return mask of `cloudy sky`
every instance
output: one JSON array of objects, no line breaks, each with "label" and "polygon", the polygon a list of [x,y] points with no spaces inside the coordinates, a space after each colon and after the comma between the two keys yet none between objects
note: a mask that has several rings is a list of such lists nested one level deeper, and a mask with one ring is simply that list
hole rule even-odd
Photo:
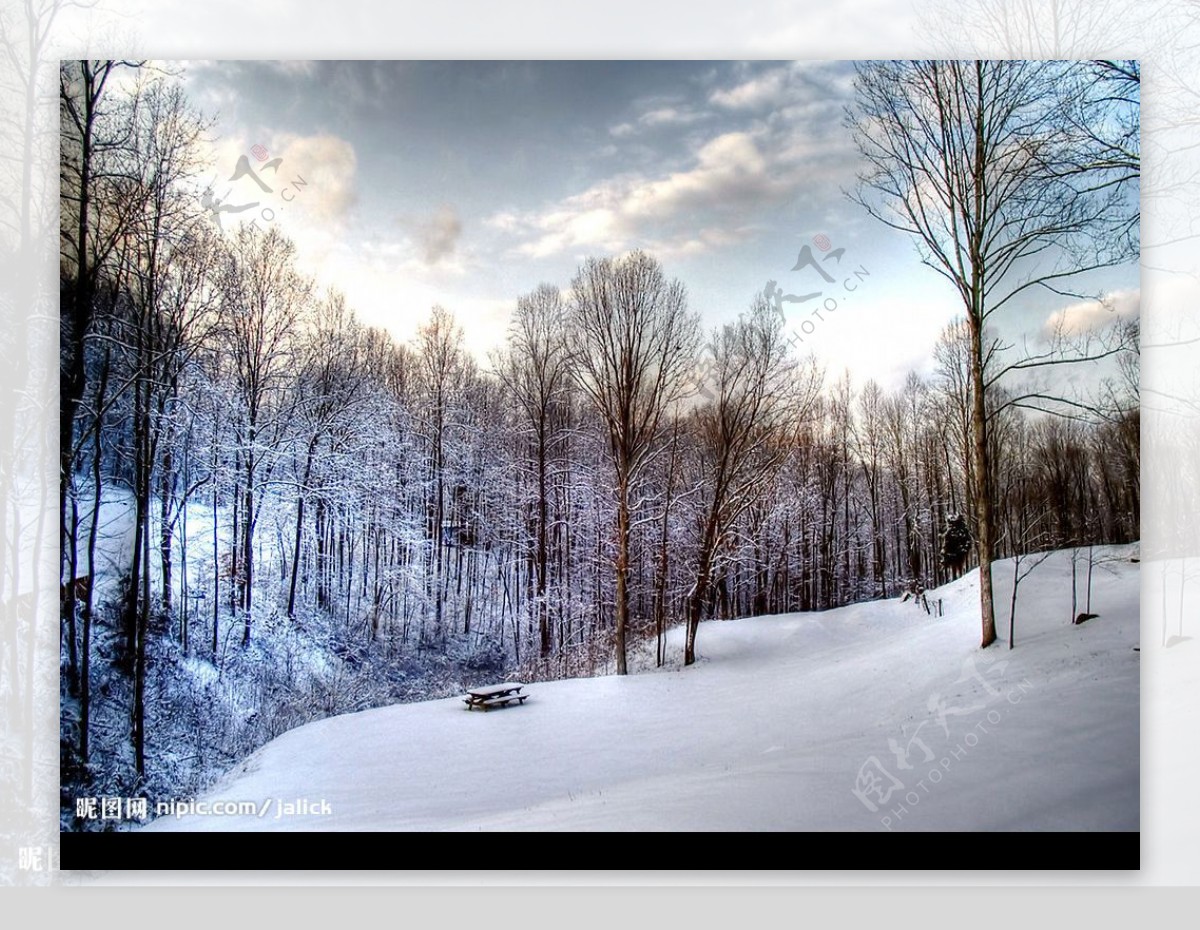
[{"label": "cloudy sky", "polygon": [[[911,242],[871,219],[843,193],[854,181],[855,156],[844,121],[854,66],[837,62],[236,62],[189,62],[184,69],[194,103],[215,119],[213,189],[224,207],[258,206],[221,214],[224,227],[251,217],[277,225],[297,242],[306,270],[344,292],[362,320],[408,339],[436,302],[454,312],[479,358],[502,342],[515,299],[544,281],[566,287],[583,257],[650,249],[688,288],[690,302],[708,325],[735,318],[770,281],[785,295],[823,294],[819,300],[783,304],[793,330],[829,369],[895,386],[910,369],[928,370],[932,341],[958,310],[948,285],[918,263]],[[1058,298],[1029,300],[1009,322],[1012,331],[1036,336],[1057,313],[1081,322],[1106,312]],[[1136,268],[1110,270],[1093,285],[1117,294],[1120,312],[1137,312]],[[794,267],[805,245],[826,272]],[[832,298],[836,311],[811,315]],[[237,171],[241,156],[256,175]]]}]

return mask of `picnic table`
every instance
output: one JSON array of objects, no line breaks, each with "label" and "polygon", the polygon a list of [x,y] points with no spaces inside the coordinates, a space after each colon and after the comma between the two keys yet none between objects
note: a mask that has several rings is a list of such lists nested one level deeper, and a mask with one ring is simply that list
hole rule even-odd
[{"label": "picnic table", "polygon": [[480,709],[486,711],[498,707],[505,707],[512,703],[523,704],[529,695],[520,693],[524,687],[524,683],[514,682],[504,682],[504,683],[468,689],[467,696],[464,700],[468,710]]}]

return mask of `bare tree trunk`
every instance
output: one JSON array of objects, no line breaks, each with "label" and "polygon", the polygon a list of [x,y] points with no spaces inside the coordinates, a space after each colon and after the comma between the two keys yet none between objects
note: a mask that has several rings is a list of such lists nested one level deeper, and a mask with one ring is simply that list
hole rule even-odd
[{"label": "bare tree trunk", "polygon": [[972,416],[973,466],[976,493],[975,508],[977,525],[976,530],[976,548],[979,564],[982,633],[981,648],[986,648],[996,640],[993,587],[991,569],[993,557],[991,486],[987,447],[987,435],[981,339],[978,324],[972,324],[973,349],[971,363],[973,394]]},{"label": "bare tree trunk", "polygon": [[301,555],[302,534],[308,483],[310,479],[315,449],[311,444],[308,451],[304,473],[298,495],[293,551],[287,608],[287,615],[290,620],[295,620],[295,606],[299,567]]},{"label": "bare tree trunk", "polygon": [[627,475],[623,472],[619,479],[618,522],[617,527],[618,541],[618,552],[616,564],[616,617],[615,644],[617,671],[618,676],[627,674],[626,638],[629,610],[628,580],[629,566],[630,534],[629,492]]},{"label": "bare tree trunk", "polygon": [[172,452],[168,448],[164,453],[161,464],[162,472],[159,483],[160,499],[160,534],[159,547],[161,567],[162,599],[163,612],[169,614],[172,608],[173,596],[173,533],[171,517],[172,511],[171,499],[174,493],[173,458]]},{"label": "bare tree trunk", "polygon": [[1089,546],[1087,578],[1086,581],[1086,595],[1085,612],[1091,613],[1091,599],[1093,570],[1095,562],[1095,546]]},{"label": "bare tree trunk", "polygon": [[219,485],[216,474],[216,457],[214,453],[212,479],[213,483],[211,503],[212,511],[212,544],[213,566],[212,621],[212,661],[216,662],[219,645],[218,639],[219,627],[220,595],[220,570],[218,504]]},{"label": "bare tree trunk", "polygon": [[[78,568],[78,535],[79,527],[78,504],[73,492],[70,501],[70,528],[67,535],[70,548],[67,556],[68,566],[68,581],[63,587],[62,608],[66,618],[69,660],[68,671],[68,689],[70,694],[78,694],[80,673],[78,657],[76,615],[78,598],[75,580],[79,575]],[[98,511],[94,510],[92,516],[92,525],[96,522]]]},{"label": "bare tree trunk", "polygon": [[1072,596],[1071,605],[1070,622],[1074,623],[1078,613],[1077,606],[1077,571],[1078,549],[1072,551],[1071,561],[1072,577]]},{"label": "bare tree trunk", "polygon": [[[188,523],[187,502],[186,497],[182,505],[179,516],[181,522],[180,545],[181,578],[180,631],[180,639],[183,652],[187,654],[189,647],[189,609],[191,593],[189,582]],[[185,456],[185,482],[190,480],[190,470]]]},{"label": "bare tree trunk", "polygon": [[254,538],[255,478],[255,458],[252,447],[256,437],[255,430],[252,423],[248,436],[251,448],[247,450],[244,495],[244,508],[242,534],[242,564],[240,568],[242,587],[240,605],[244,613],[243,646],[248,646],[251,638],[251,622],[254,554],[253,545]]},{"label": "bare tree trunk", "polygon": [[537,559],[537,586],[538,618],[540,641],[540,655],[544,659],[550,655],[551,646],[548,607],[546,602],[548,554],[547,545],[547,527],[548,513],[547,490],[547,466],[546,431],[544,417],[539,424],[537,439],[538,501]]},{"label": "bare tree trunk", "polygon": [[[94,436],[92,475],[93,483],[92,518],[88,533],[87,549],[88,571],[84,586],[84,607],[82,621],[82,653],[80,691],[80,758],[83,765],[88,765],[90,750],[90,671],[91,631],[95,598],[96,564],[96,550],[99,528],[99,518],[102,500],[103,429],[101,423],[97,423]],[[96,411],[103,410],[108,385],[110,354],[106,347],[97,389]]]},{"label": "bare tree trunk", "polygon": [[[970,241],[971,277],[970,293],[972,301],[968,318],[971,340],[972,428],[977,497],[976,502],[982,631],[981,648],[989,646],[996,638],[993,588],[991,566],[993,560],[991,472],[988,456],[988,438],[982,333],[985,316],[985,262],[982,238],[986,227],[980,222]],[[984,193],[988,186],[986,175],[989,160],[985,151],[985,108],[980,106],[975,116],[973,215],[981,220],[985,214]],[[981,64],[976,62],[975,75],[977,99],[983,99]]]},{"label": "bare tree trunk", "polygon": [[702,556],[702,561],[697,573],[697,579],[688,597],[687,620],[684,665],[689,666],[694,664],[696,656],[695,645],[704,604],[711,585],[711,559]]},{"label": "bare tree trunk", "polygon": [[147,638],[149,621],[150,575],[149,507],[150,481],[148,385],[138,384],[138,400],[135,405],[139,425],[136,429],[135,474],[135,527],[134,568],[131,572],[130,605],[133,609],[132,617],[134,694],[131,729],[136,768],[139,778],[145,776],[145,687]]},{"label": "bare tree trunk", "polygon": [[1018,552],[1013,559],[1013,580],[1010,607],[1010,612],[1008,638],[1008,647],[1011,651],[1014,645],[1015,611],[1018,593],[1018,588],[1020,581],[1019,569],[1021,560],[1021,556]]}]

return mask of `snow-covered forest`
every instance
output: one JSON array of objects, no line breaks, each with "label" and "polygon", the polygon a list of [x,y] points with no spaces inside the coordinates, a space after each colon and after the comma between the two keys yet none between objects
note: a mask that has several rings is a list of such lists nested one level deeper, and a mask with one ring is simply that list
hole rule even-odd
[{"label": "snow-covered forest", "polygon": [[[517,294],[506,338],[485,357],[468,350],[464,332],[473,322],[451,305],[401,308],[422,320],[411,340],[365,323],[346,298],[303,263],[283,224],[244,222],[206,206],[210,126],[172,74],[131,62],[65,62],[61,68],[61,292],[62,786],[65,829],[96,829],[74,815],[77,794],[177,798],[198,792],[265,742],[322,716],[454,695],[466,685],[507,678],[534,681],[627,673],[635,652],[657,665],[689,665],[705,653],[705,621],[811,611],[900,597],[934,623],[944,607],[924,594],[978,567],[979,514],[988,514],[988,562],[1054,549],[1074,551],[1072,616],[1089,609],[1094,547],[1139,539],[1138,325],[1125,317],[1086,335],[1062,327],[1041,350],[995,334],[991,320],[965,315],[945,326],[927,367],[893,388],[800,354],[784,317],[752,287],[726,323],[707,326],[689,304],[691,286],[650,250],[585,256],[573,274]],[[1093,374],[1048,385],[1043,375],[1059,366]],[[996,603],[997,627],[1005,638],[1009,604]]]}]

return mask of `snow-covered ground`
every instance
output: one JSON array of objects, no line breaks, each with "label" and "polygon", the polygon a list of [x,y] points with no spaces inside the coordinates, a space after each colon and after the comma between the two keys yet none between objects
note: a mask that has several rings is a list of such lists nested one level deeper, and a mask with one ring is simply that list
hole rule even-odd
[{"label": "snow-covered ground", "polygon": [[[102,494],[97,527],[95,579],[96,588],[94,595],[97,603],[118,596],[120,578],[127,573],[132,560],[135,532],[135,509],[133,494],[121,487],[107,487]],[[83,481],[78,488],[80,520],[76,533],[76,577],[82,577],[92,573],[88,560],[88,544],[93,486]]]},{"label": "snow-covered ground", "polygon": [[[467,712],[458,698],[377,709],[303,725],[266,745],[222,778],[199,802],[239,802],[253,814],[162,816],[146,830],[1132,830],[1139,828],[1139,565],[1128,560],[1135,546],[1098,549],[1091,605],[1098,618],[1071,625],[1071,552],[1058,552],[1037,566],[1019,587],[1015,650],[1002,643],[979,651],[978,573],[927,594],[931,604],[941,599],[945,615],[931,617],[910,602],[871,602],[825,612],[703,623],[699,633],[700,662],[693,668],[644,668],[632,675],[531,684],[526,705],[484,714]],[[1006,633],[1013,564],[1003,561],[994,568],[1002,639]],[[1082,608],[1086,551],[1078,562]]]},{"label": "snow-covered ground", "polygon": [[[120,579],[130,570],[135,534],[135,504],[133,493],[117,484],[103,488],[96,545],[97,563],[95,598],[98,604],[117,596]],[[213,514],[210,503],[201,496],[195,496],[186,506],[186,513],[177,517],[174,529],[174,571],[172,576],[173,594],[177,603],[183,592],[181,562],[185,541],[188,548],[190,581],[194,592],[204,591],[210,583],[212,575]],[[89,514],[93,491],[89,481],[80,479],[78,483],[80,522],[77,532],[77,577],[89,574],[87,548],[90,525]],[[161,571],[159,505],[157,499],[152,503],[150,560],[151,572],[157,585]],[[256,537],[258,563],[262,569],[275,570],[282,555],[270,542],[271,533],[260,531]],[[223,505],[217,518],[220,553],[228,553],[232,547],[232,513]]]},{"label": "snow-covered ground", "polygon": [[1200,640],[1196,636],[1196,606],[1200,601],[1200,558],[1154,560],[1143,562],[1143,628],[1147,642],[1143,712],[1146,723],[1143,763],[1145,770],[1142,868],[1160,884],[1196,884],[1200,875],[1200,845],[1197,841],[1197,817],[1195,811],[1195,776],[1200,767],[1200,652]]}]

